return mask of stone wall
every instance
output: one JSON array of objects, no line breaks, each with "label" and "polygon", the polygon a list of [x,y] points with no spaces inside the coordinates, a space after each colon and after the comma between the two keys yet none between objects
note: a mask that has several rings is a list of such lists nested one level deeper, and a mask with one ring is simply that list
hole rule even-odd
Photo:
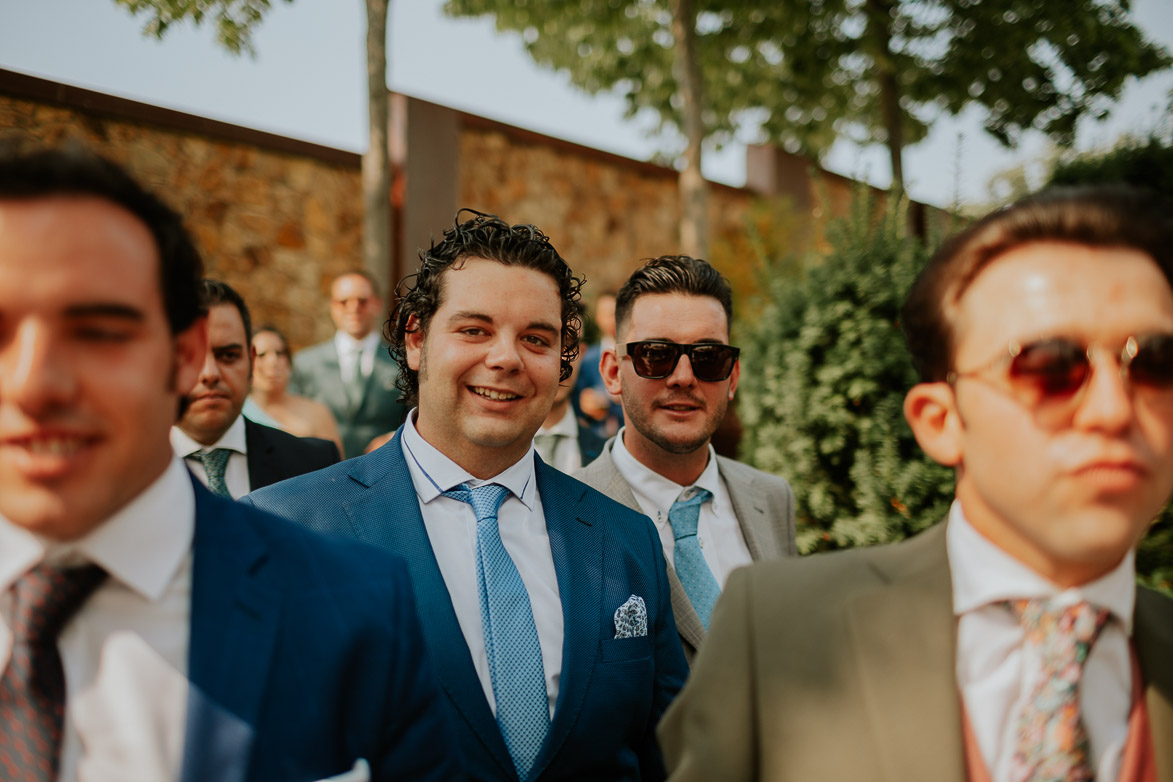
[{"label": "stone wall", "polygon": [[0,77],[0,130],[31,136],[52,144],[74,138],[128,167],[138,179],[161,195],[184,216],[204,255],[207,275],[223,279],[241,292],[250,306],[255,323],[274,322],[284,329],[296,347],[327,338],[333,331],[327,308],[329,282],[337,272],[361,266],[361,199],[358,156],[162,110],[57,85],[59,94],[37,94],[41,79],[13,87],[17,73]]},{"label": "stone wall", "polygon": [[[678,222],[680,212],[674,171],[577,146],[481,123],[468,122],[460,135],[460,205],[498,214],[511,222],[533,223],[546,232],[574,269],[588,278],[587,298],[602,289],[619,287],[643,258],[679,252]],[[753,195],[747,191],[713,185],[710,208],[714,236],[742,229],[743,216]]]}]

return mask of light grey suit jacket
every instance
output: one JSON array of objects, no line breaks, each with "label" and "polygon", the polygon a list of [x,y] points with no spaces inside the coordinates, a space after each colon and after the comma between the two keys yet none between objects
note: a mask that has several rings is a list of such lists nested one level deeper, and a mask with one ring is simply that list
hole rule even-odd
[{"label": "light grey suit jacket", "polygon": [[385,345],[376,351],[373,372],[367,377],[360,398],[352,398],[342,380],[338,354],[333,338],[331,339],[300,351],[293,357],[293,374],[290,384],[290,391],[313,398],[329,407],[336,419],[342,439],[345,459],[359,456],[370,441],[379,435],[395,431],[403,422],[407,412],[406,406],[399,401],[400,394],[395,385],[399,367],[388,353]]},{"label": "light grey suit jacket", "polygon": [[[717,456],[718,472],[728,488],[739,526],[753,562],[796,555],[795,522],[795,504],[792,490],[786,480],[725,457]],[[615,438],[611,437],[607,442],[598,458],[574,473],[574,477],[615,500],[639,512],[643,512],[626,481],[615,466],[611,453]],[[672,565],[669,561],[667,567],[675,619],[686,657],[690,663],[707,634]]]}]

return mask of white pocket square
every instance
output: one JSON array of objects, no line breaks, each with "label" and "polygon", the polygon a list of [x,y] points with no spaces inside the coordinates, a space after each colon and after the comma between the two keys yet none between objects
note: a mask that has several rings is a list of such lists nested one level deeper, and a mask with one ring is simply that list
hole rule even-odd
[{"label": "white pocket square", "polygon": [[368,762],[364,759],[360,758],[355,763],[354,767],[350,770],[339,775],[333,776],[319,781],[321,782],[370,782],[370,767]]},{"label": "white pocket square", "polygon": [[617,609],[614,615],[615,629],[615,639],[642,637],[647,636],[647,614],[645,602],[641,596],[631,595],[626,602]]}]

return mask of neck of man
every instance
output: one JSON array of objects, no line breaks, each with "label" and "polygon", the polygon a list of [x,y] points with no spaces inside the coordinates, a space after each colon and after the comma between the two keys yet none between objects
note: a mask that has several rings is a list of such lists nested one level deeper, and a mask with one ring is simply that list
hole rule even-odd
[{"label": "neck of man", "polygon": [[[230,426],[218,432],[203,430],[193,430],[180,425],[180,428],[186,435],[199,444],[206,447],[213,445],[221,439]],[[232,423],[236,423],[234,418]]]},{"label": "neck of man", "polygon": [[566,399],[555,403],[550,412],[541,425],[541,429],[548,429],[554,426],[561,421],[570,405],[570,400],[568,396]]},{"label": "neck of man", "polygon": [[709,448],[709,440],[691,452],[681,454],[668,451],[642,437],[627,437],[631,430],[627,427],[624,431],[624,445],[633,458],[649,469],[681,486],[691,486],[700,476],[708,464]]}]

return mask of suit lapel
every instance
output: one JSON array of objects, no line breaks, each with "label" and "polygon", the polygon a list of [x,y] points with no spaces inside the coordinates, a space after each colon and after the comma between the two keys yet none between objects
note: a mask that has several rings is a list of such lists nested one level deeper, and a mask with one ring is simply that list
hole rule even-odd
[{"label": "suit lapel", "polygon": [[342,503],[358,539],[397,553],[407,562],[411,576],[417,608],[433,669],[457,711],[480,739],[493,759],[510,774],[516,773],[498,726],[487,702],[427,534],[403,453],[401,428],[390,443],[368,455],[354,459],[349,477],[365,488],[353,499]]},{"label": "suit lapel", "polygon": [[323,357],[322,364],[318,377],[321,393],[321,401],[333,410],[344,412],[344,420],[351,420],[356,409],[352,404],[345,384],[342,379],[339,359],[336,347],[331,343],[329,349]]},{"label": "suit lapel", "polygon": [[599,650],[600,624],[602,612],[603,558],[603,530],[601,524],[584,512],[583,498],[587,490],[585,486],[548,466],[535,456],[537,485],[546,521],[562,605],[564,634],[562,665],[558,696],[551,728],[530,778],[536,779],[556,755],[571,733],[583,704]]},{"label": "suit lapel", "polygon": [[752,560],[756,562],[769,558],[780,557],[784,552],[778,550],[771,533],[767,509],[762,496],[756,489],[754,479],[744,480],[731,469],[724,457],[718,457],[719,472],[727,487],[735,515]]},{"label": "suit lapel", "polygon": [[1167,599],[1144,589],[1138,589],[1134,623],[1134,641],[1145,682],[1146,704],[1150,724],[1157,778],[1161,782],[1173,782],[1173,606]]},{"label": "suit lapel", "polygon": [[245,418],[246,457],[250,492],[277,482],[280,478],[276,468],[277,455],[275,446],[269,439],[264,437],[259,425]]},{"label": "suit lapel", "polygon": [[281,607],[281,593],[266,565],[267,547],[238,505],[216,498],[196,483],[196,523],[194,536],[189,654],[189,678],[191,683],[181,779],[191,782],[202,779],[233,780],[244,778],[275,644]]},{"label": "suit lapel", "polygon": [[[678,632],[684,642],[690,646],[690,653],[694,654],[704,640],[707,634],[698,614],[687,595],[676,573],[672,561],[667,561],[667,572],[670,588],[670,596]],[[602,493],[636,511],[643,513],[629,485],[615,466],[610,452],[615,438],[611,438],[603,450],[599,458],[607,476],[607,483]]]},{"label": "suit lapel", "polygon": [[[965,776],[960,710],[955,673],[955,623],[953,618],[951,581],[945,546],[944,523],[903,544],[905,557],[873,563],[883,583],[859,595],[847,606],[853,656],[858,660],[863,701],[870,724],[874,726],[883,779],[893,782],[916,779],[946,782],[964,782]],[[915,689],[908,688],[908,682],[916,682]]]}]

